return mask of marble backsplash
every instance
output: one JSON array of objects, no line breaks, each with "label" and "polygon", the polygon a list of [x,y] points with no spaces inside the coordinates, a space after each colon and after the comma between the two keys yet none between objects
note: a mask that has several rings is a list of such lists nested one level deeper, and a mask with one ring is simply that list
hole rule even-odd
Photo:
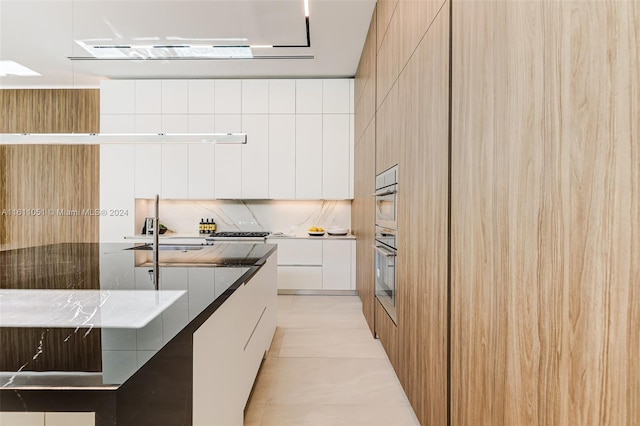
[{"label": "marble backsplash", "polygon": [[[258,200],[161,200],[159,205],[160,221],[175,233],[186,234],[198,234],[198,228],[201,218],[215,220],[218,231],[265,231],[304,234],[309,227],[318,226],[329,228],[333,226],[351,229],[351,200],[292,200],[288,201]],[[139,199],[136,203],[136,233],[140,233],[144,222],[144,217],[153,217],[154,205],[153,200]]]}]

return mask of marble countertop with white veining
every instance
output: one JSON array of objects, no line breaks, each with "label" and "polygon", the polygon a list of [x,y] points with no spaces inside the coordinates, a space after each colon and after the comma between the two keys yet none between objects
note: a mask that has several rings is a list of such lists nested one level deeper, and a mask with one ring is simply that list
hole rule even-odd
[{"label": "marble countertop with white veining", "polygon": [[274,244],[223,244],[187,247],[183,250],[159,250],[159,282],[157,291],[153,281],[152,251],[133,243],[65,243],[0,251],[0,389],[24,389],[61,387],[102,388],[121,385],[177,335],[192,328],[212,314],[236,288],[249,280],[275,248]]}]

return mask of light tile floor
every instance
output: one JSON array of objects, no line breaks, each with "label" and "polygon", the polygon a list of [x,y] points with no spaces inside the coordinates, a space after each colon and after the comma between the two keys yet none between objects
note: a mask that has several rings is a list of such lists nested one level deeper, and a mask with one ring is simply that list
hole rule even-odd
[{"label": "light tile floor", "polygon": [[361,302],[357,296],[279,296],[278,327],[269,352],[260,372],[245,414],[245,426],[295,426],[300,425],[391,426],[420,425],[379,341],[373,338],[363,317]]}]

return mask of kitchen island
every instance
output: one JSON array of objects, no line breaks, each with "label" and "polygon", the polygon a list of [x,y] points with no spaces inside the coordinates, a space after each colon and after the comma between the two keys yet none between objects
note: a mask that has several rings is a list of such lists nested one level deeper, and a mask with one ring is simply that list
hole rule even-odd
[{"label": "kitchen island", "polygon": [[2,412],[26,413],[78,412],[93,413],[94,425],[242,425],[242,413],[263,356],[270,344],[276,325],[276,246],[269,244],[218,244],[211,246],[161,246],[158,265],[159,277],[156,289],[152,250],[147,245],[74,243],[34,247],[0,252],[0,408]]}]

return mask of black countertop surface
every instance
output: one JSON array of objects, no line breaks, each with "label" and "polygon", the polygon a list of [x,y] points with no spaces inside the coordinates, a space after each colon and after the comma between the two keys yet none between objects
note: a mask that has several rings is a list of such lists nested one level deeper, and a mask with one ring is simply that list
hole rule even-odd
[{"label": "black countertop surface", "polygon": [[124,383],[180,333],[191,334],[243,283],[248,281],[277,247],[271,244],[218,244],[210,246],[161,247],[159,254],[159,290],[155,290],[152,269],[152,251],[140,244],[67,243],[5,251],[0,251],[0,388],[5,390],[102,389],[116,389]]}]

